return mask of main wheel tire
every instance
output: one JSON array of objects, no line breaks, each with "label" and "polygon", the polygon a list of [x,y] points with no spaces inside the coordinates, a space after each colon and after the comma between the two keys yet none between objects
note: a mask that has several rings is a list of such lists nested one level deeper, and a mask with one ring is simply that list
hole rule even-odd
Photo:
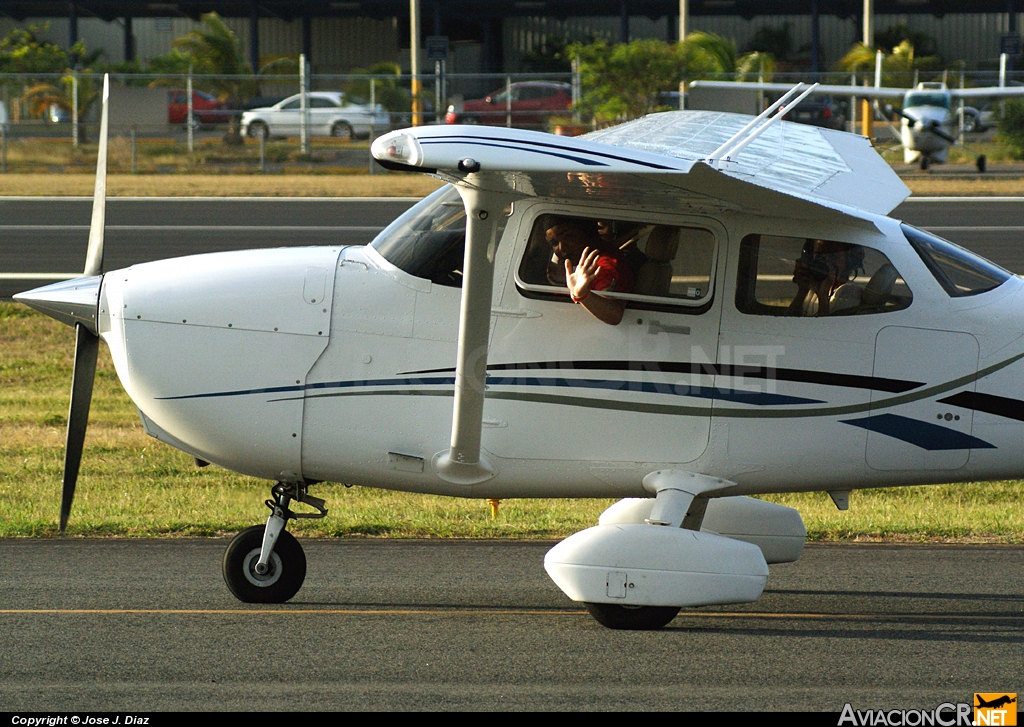
[{"label": "main wheel tire", "polygon": [[202,122],[198,114],[193,112],[185,121],[183,125],[186,131],[187,131],[190,126],[194,131],[199,131],[202,127]]},{"label": "main wheel tire", "polygon": [[229,590],[240,600],[247,603],[283,603],[292,598],[302,586],[306,573],[306,560],[301,545],[289,532],[282,530],[274,547],[267,575],[258,575],[254,569],[261,552],[265,525],[257,525],[244,530],[233,539],[226,550],[223,561],[223,575]]},{"label": "main wheel tire", "polygon": [[260,121],[254,121],[249,126],[247,130],[247,135],[251,138],[259,139],[261,138],[265,138],[269,139],[269,130],[266,124]]},{"label": "main wheel tire", "polygon": [[353,137],[353,130],[350,124],[346,122],[337,122],[331,126],[331,136],[339,140],[350,141]]},{"label": "main wheel tire", "polygon": [[619,630],[659,630],[673,620],[679,611],[680,607],[665,607],[651,606],[627,607],[615,604],[593,603],[585,603],[586,608],[597,621],[607,628]]}]

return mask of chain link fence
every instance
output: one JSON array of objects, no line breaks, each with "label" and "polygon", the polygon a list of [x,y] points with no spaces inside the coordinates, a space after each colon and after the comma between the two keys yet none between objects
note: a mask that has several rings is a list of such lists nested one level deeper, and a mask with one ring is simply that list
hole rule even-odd
[{"label": "chain link fence", "polygon": [[[345,170],[386,173],[370,159],[369,146],[374,138],[393,129],[422,124],[463,123],[539,129],[557,133],[578,133],[592,127],[592,119],[581,119],[576,111],[581,94],[579,74],[447,74],[439,62],[433,74],[419,76],[415,85],[410,75],[325,75],[300,73],[256,76],[157,75],[112,75],[110,171],[155,173],[183,171],[274,172]],[[100,74],[0,74],[0,171],[85,171],[94,167],[102,78]],[[874,70],[812,74],[774,72],[759,79],[782,84],[813,80],[828,84],[850,86],[851,94],[813,101],[813,106],[827,108],[834,127],[853,130],[855,87],[875,85]],[[882,71],[883,86],[911,88],[922,82],[942,82],[951,88],[1024,84],[1024,72],[965,72],[947,71]],[[1001,103],[965,111],[978,127],[997,124]],[[662,107],[677,107],[680,95],[666,90],[661,99]],[[714,79],[757,81],[758,76],[725,75]],[[776,97],[766,92],[757,100],[762,108]]]},{"label": "chain link fence", "polygon": [[[371,140],[393,129],[422,124],[475,123],[553,130],[555,125],[570,121],[579,86],[569,74],[446,74],[439,65],[435,74],[418,76],[417,95],[410,75],[341,75],[299,74],[258,76],[154,75],[111,75],[110,152],[108,165],[111,172],[239,171],[281,172],[347,169],[385,174],[369,157]],[[102,74],[0,74],[0,171],[72,171],[94,167],[99,120]]]}]

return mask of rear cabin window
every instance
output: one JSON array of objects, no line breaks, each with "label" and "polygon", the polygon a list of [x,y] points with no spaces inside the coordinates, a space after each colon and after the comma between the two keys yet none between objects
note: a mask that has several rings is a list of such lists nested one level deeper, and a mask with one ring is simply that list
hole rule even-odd
[{"label": "rear cabin window", "polygon": [[746,236],[741,242],[736,301],[737,308],[744,313],[758,315],[812,317],[861,315],[889,312],[907,308],[912,303],[912,293],[897,270],[884,254],[874,249],[849,243],[817,239],[755,234]]},{"label": "rear cabin window", "polygon": [[569,301],[565,268],[566,257],[575,266],[579,261],[580,251],[559,241],[564,232],[579,241],[574,247],[585,245],[611,259],[615,275],[609,286],[595,292],[630,301],[630,307],[643,307],[647,304],[701,307],[710,302],[715,263],[715,237],[709,230],[695,227],[664,225],[606,218],[589,218],[559,215],[542,215],[534,222],[524,256],[517,271],[517,283],[521,290],[547,296],[565,296],[558,299]]},{"label": "rear cabin window", "polygon": [[1012,273],[969,251],[943,238],[907,224],[900,225],[907,239],[944,290],[952,297],[963,297],[979,294],[994,289],[1011,277]]}]

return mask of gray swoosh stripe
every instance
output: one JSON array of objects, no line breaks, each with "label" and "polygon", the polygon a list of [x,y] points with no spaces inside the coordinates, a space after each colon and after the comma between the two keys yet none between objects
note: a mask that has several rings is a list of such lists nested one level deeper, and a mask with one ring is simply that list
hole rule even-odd
[{"label": "gray swoosh stripe", "polygon": [[[823,417],[882,410],[919,400],[954,389],[1002,369],[1023,358],[1023,352],[1010,358],[974,373],[918,391],[889,398],[881,401],[839,406],[796,409],[757,410],[729,408],[714,405],[713,416],[727,418],[790,418]],[[494,392],[486,395],[486,399],[525,401],[611,410],[682,416],[712,416],[712,406],[685,406],[641,403],[611,399],[601,399],[520,392]],[[268,401],[288,401],[306,399],[358,396],[453,396],[454,390],[422,389],[351,392],[339,392],[273,399]]]}]

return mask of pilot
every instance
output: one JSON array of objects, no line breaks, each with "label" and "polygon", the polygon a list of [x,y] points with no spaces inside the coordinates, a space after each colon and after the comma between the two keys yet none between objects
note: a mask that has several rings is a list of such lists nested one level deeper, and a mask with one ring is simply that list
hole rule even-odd
[{"label": "pilot", "polygon": [[807,241],[800,258],[795,264],[793,280],[799,289],[789,307],[790,314],[800,316],[827,316],[859,305],[859,287],[849,284],[863,268],[864,249],[859,246],[841,242],[816,239]]},{"label": "pilot", "polygon": [[581,222],[561,219],[546,229],[545,236],[554,253],[564,266],[566,283],[573,301],[580,304],[598,319],[611,325],[617,325],[622,319],[626,302],[596,294],[600,291],[617,292],[631,292],[633,287],[633,275],[627,263],[616,248],[602,244],[599,238],[588,233]]}]

